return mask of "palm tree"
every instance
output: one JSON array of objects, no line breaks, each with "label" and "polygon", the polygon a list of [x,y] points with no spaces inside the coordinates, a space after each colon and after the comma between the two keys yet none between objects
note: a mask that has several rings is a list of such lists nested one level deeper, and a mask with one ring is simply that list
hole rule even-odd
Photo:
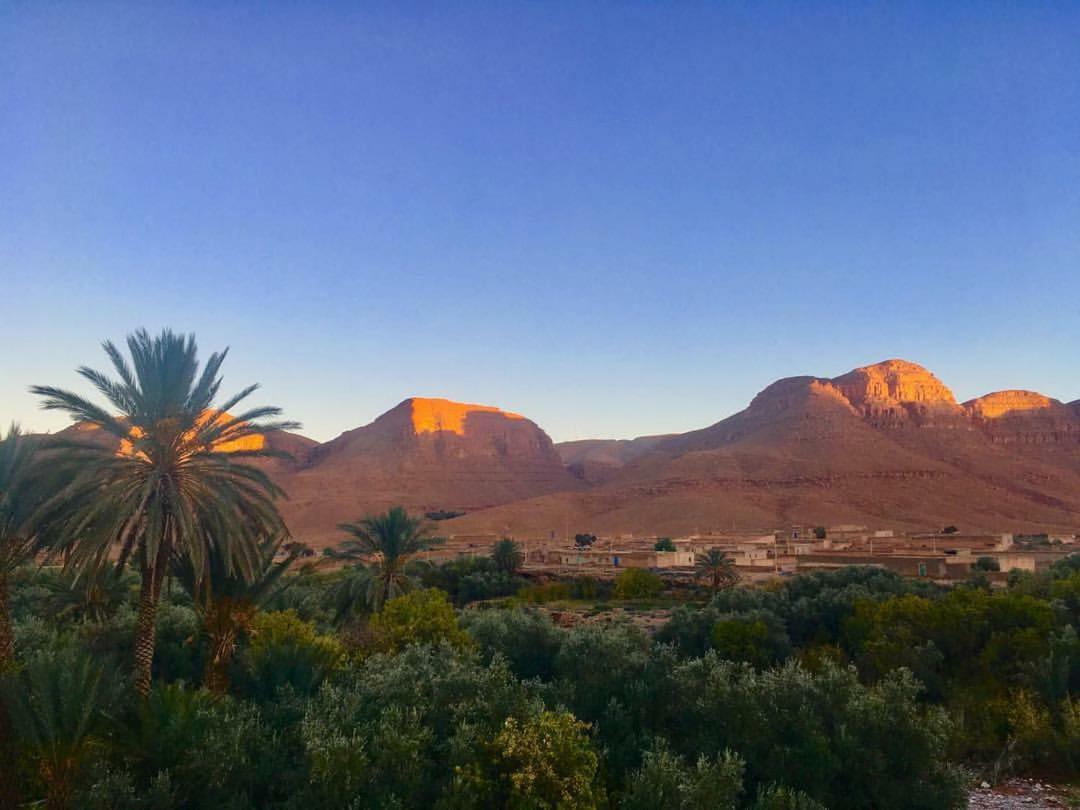
[{"label": "palm tree", "polygon": [[504,538],[493,544],[491,555],[492,561],[499,570],[509,575],[513,575],[521,568],[525,556],[522,552],[520,544],[510,538]]},{"label": "palm tree", "polygon": [[78,775],[90,757],[103,748],[109,724],[109,710],[115,700],[117,679],[107,676],[105,667],[91,655],[76,648],[43,652],[31,659],[25,667],[2,684],[2,698],[11,711],[15,735],[24,750],[37,765],[38,774],[45,789],[45,808],[58,810],[70,808]]},{"label": "palm tree", "polygon": [[403,507],[397,506],[383,514],[368,516],[355,523],[341,523],[337,528],[351,535],[335,549],[326,549],[324,553],[330,558],[347,561],[355,565],[370,564],[371,575],[364,588],[366,601],[371,610],[378,612],[386,601],[411,589],[411,581],[405,571],[406,564],[419,553],[444,541],[428,535],[428,524],[419,518],[411,518]]},{"label": "palm tree", "polygon": [[700,578],[706,578],[709,582],[710,588],[715,592],[734,585],[739,581],[740,577],[733,560],[727,556],[725,552],[717,548],[710,548],[703,554],[698,554],[696,562],[696,575]]},{"label": "palm tree", "polygon": [[[285,587],[280,580],[297,558],[311,552],[302,543],[288,542],[284,534],[258,542],[258,561],[251,579],[246,578],[221,555],[215,552],[207,556],[207,569],[201,573],[195,570],[190,557],[179,558],[174,565],[173,574],[192,598],[208,638],[208,655],[204,670],[203,684],[212,694],[223,695],[228,691],[230,665],[239,639],[250,632],[257,611]],[[281,551],[285,554],[278,560]]]},{"label": "palm tree", "polygon": [[[0,441],[0,676],[14,667],[14,639],[10,610],[9,576],[17,566],[33,556],[37,543],[32,519],[38,497],[34,460],[36,444],[21,434],[14,424]],[[0,701],[0,772],[13,772],[15,757],[10,719],[5,705]],[[14,806],[18,803],[13,780],[4,779],[0,789],[0,806]]]},{"label": "palm tree", "polygon": [[44,543],[43,529],[52,497],[61,487],[59,480],[42,461],[41,441],[35,437],[23,435],[14,424],[0,440],[0,674],[10,668],[14,662],[14,642],[11,623],[9,597],[9,578],[17,567],[35,556]]},{"label": "palm tree", "polygon": [[258,387],[253,385],[214,406],[222,382],[219,373],[228,351],[212,354],[200,370],[195,339],[166,330],[155,337],[141,329],[127,338],[130,364],[111,341],[103,345],[118,378],[84,367],[78,370],[108,401],[115,413],[75,393],[49,386],[34,386],[30,390],[43,398],[43,408],[67,411],[85,435],[113,440],[57,443],[58,461],[83,473],[80,495],[66,522],[68,562],[79,572],[92,572],[104,566],[115,551],[117,572],[134,560],[141,575],[135,645],[133,684],[143,699],[149,693],[155,641],[155,622],[162,584],[175,556],[188,556],[197,571],[206,570],[208,554],[217,553],[249,577],[259,558],[252,538],[279,534],[284,528],[273,499],[283,494],[263,470],[242,461],[271,454],[263,435],[270,430],[295,428],[295,423],[262,421],[281,414],[278,408],[260,407],[233,416],[230,412]]}]

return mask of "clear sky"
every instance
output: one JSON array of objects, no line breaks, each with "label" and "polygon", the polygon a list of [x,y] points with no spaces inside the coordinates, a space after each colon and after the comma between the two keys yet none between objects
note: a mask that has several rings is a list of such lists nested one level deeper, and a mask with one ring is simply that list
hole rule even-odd
[{"label": "clear sky", "polygon": [[0,419],[40,430],[63,426],[25,391],[30,383],[77,385],[76,365],[105,365],[98,344],[142,326],[195,332],[204,351],[231,345],[225,388],[261,381],[261,402],[281,405],[319,440],[360,425],[414,393],[491,404],[528,415],[558,440],[691,430],[730,415],[773,379],[796,374],[834,375],[894,355],[928,365],[963,399],[1000,388],[1032,388],[1068,401],[1080,397],[1080,7],[1075,3],[401,3],[65,3],[0,1]]}]

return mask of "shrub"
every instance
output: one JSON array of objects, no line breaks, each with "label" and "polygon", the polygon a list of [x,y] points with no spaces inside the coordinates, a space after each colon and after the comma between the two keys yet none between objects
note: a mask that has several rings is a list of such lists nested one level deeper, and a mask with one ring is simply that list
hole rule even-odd
[{"label": "shrub", "polygon": [[613,594],[617,599],[647,599],[654,598],[662,592],[664,587],[663,580],[656,574],[645,569],[638,569],[634,568],[624,570],[616,577]]},{"label": "shrub", "polygon": [[742,614],[728,614],[717,621],[712,632],[712,647],[722,658],[750,663],[758,667],[764,667],[781,662],[791,654],[791,645],[782,621],[774,614],[768,611],[753,611]]},{"label": "shrub", "polygon": [[570,584],[562,582],[550,582],[529,586],[521,589],[518,593],[518,598],[524,602],[537,604],[555,601],[563,601],[572,598],[572,590]]},{"label": "shrub", "polygon": [[537,677],[549,681],[553,674],[554,661],[565,633],[554,626],[548,618],[533,611],[521,609],[508,610],[478,610],[466,611],[462,621],[463,628],[475,641],[484,658],[489,661],[497,654],[503,656],[517,677],[526,679]]},{"label": "shrub", "polygon": [[252,626],[250,646],[238,659],[234,681],[239,692],[263,701],[272,699],[279,689],[286,686],[303,694],[313,693],[326,677],[345,663],[345,648],[336,637],[319,633],[312,623],[304,621],[293,610],[257,613]]},{"label": "shrub", "polygon": [[466,646],[470,639],[459,626],[456,614],[445,593],[435,589],[425,589],[400,596],[386,602],[382,612],[373,616],[369,625],[375,647],[379,650],[393,652],[415,643],[433,644],[442,642],[458,647]]},{"label": "shrub", "polygon": [[596,782],[599,761],[589,742],[586,725],[567,712],[544,711],[523,721],[509,716],[493,742],[493,757],[498,776],[497,794],[502,794],[496,806],[560,810],[591,810],[599,806],[602,794]]},{"label": "shrub", "polygon": [[738,807],[738,798],[742,791],[742,775],[744,764],[740,757],[726,750],[715,761],[704,755],[699,756],[694,766],[690,767],[661,740],[657,742],[653,749],[644,753],[642,766],[629,778],[625,795],[619,806],[623,810],[714,810],[733,810]]}]

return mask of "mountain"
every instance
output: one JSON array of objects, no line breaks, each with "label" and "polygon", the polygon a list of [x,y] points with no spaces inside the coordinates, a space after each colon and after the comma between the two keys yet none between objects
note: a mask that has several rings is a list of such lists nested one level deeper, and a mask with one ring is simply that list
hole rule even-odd
[{"label": "mountain", "polygon": [[310,451],[297,468],[278,476],[289,497],[282,509],[295,536],[318,544],[337,536],[335,525],[400,503],[415,512],[473,511],[560,491],[580,489],[585,485],[568,471],[547,434],[527,418],[492,407],[428,398],[409,398],[364,427],[348,431]]},{"label": "mountain", "polygon": [[265,441],[291,457],[260,461],[290,496],[281,507],[294,536],[319,546],[338,539],[337,524],[399,503],[416,513],[465,513],[438,525],[445,534],[504,533],[525,537],[560,536],[586,531],[608,534],[680,534],[713,529],[763,530],[794,524],[827,525],[852,522],[877,528],[932,529],[953,523],[966,531],[1080,531],[1080,400],[1068,403],[1031,391],[1001,390],[960,404],[948,387],[925,367],[894,359],[858,368],[834,378],[807,376],[784,378],[764,388],[742,411],[696,431],[623,440],[587,440],[554,444],[539,426],[522,416],[492,407],[432,398],[408,398],[370,423],[321,444],[297,434],[274,432]]},{"label": "mountain", "polygon": [[1032,392],[1002,391],[961,404],[939,378],[915,363],[895,359],[859,368],[835,378],[797,377],[780,380],[761,391],[745,410],[698,431],[625,443],[573,443],[559,448],[568,464],[605,464],[603,473],[587,491],[563,493],[503,506],[450,521],[450,527],[461,532],[490,530],[532,535],[581,531],[609,533],[681,533],[707,529],[768,528],[792,524],[859,523],[881,528],[928,529],[952,523],[971,530],[1080,530],[1080,408]]},{"label": "mountain", "polygon": [[556,448],[563,462],[575,476],[591,484],[601,483],[613,477],[619,468],[654,449],[672,435],[642,436],[631,440],[584,440],[570,441],[557,444]]}]

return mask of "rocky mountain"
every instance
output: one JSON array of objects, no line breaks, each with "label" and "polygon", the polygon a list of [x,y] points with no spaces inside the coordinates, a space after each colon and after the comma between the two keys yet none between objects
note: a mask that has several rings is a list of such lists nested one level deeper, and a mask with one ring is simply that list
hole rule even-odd
[{"label": "rocky mountain", "polygon": [[767,528],[793,523],[861,523],[877,527],[932,528],[952,523],[974,530],[1080,530],[1080,409],[1031,392],[1005,391],[960,404],[948,387],[925,368],[903,360],[888,360],[833,378],[797,377],[780,380],[760,392],[745,410],[699,431],[626,443],[572,443],[558,446],[567,464],[603,463],[604,471],[585,492],[558,494],[451,521],[459,531],[497,530],[536,535],[563,531],[570,524],[578,531],[679,533],[712,528]]},{"label": "rocky mountain", "polygon": [[294,535],[319,544],[336,536],[336,523],[354,520],[367,513],[400,504],[416,512],[471,512],[564,490],[578,490],[585,485],[567,470],[549,437],[536,424],[522,416],[488,406],[458,403],[443,399],[409,398],[367,425],[350,431],[311,450],[297,468],[279,477],[290,498],[282,507]]},{"label": "rocky mountain", "polygon": [[895,359],[859,368],[834,378],[806,376],[781,379],[762,390],[744,410],[700,430],[626,440],[584,440],[555,445],[539,426],[522,416],[491,407],[430,398],[409,398],[371,422],[321,445],[300,435],[278,432],[267,435],[270,446],[291,456],[262,462],[290,496],[282,508],[294,536],[320,546],[338,539],[337,524],[400,503],[415,512],[465,513],[439,525],[447,533],[508,533],[527,538],[578,532],[672,534],[714,529],[767,529],[790,524],[859,523],[879,528],[930,529],[953,523],[968,531],[1080,531],[1080,401],[1066,403],[1032,391],[1002,390],[960,404],[944,383],[918,364]]}]

